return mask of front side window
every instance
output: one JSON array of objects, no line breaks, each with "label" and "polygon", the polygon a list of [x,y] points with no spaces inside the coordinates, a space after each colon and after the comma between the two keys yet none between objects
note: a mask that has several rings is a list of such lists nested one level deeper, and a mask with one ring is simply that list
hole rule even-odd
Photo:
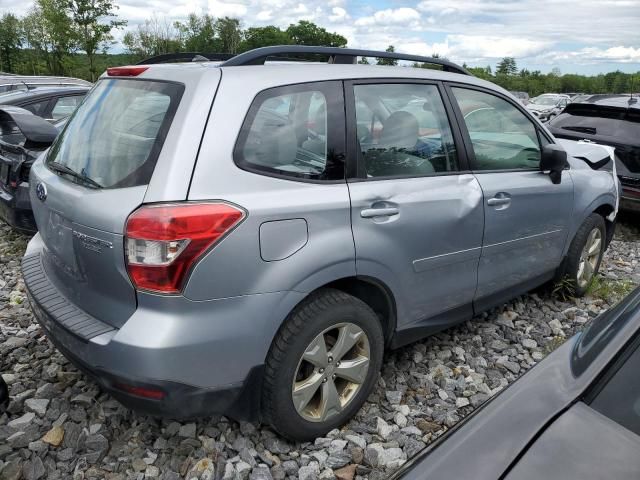
[{"label": "front side window", "polygon": [[474,170],[498,170],[531,169],[538,168],[541,156],[541,150],[535,125],[515,106],[503,99],[490,94],[474,90],[461,88],[453,88],[453,93],[464,118],[474,151],[475,159]]},{"label": "front side window", "polygon": [[335,148],[333,144],[335,134],[330,133],[341,123],[342,100],[341,95],[336,95],[336,82],[326,82],[314,84],[280,87],[263,92],[256,98],[245,120],[234,155],[236,163],[242,168],[259,173],[313,180],[337,180],[344,179],[344,155]]},{"label": "front side window", "polygon": [[369,84],[354,86],[355,106],[358,142],[362,155],[366,177],[393,177],[422,176],[458,170],[457,155],[450,126],[438,88],[433,85],[411,84]]}]

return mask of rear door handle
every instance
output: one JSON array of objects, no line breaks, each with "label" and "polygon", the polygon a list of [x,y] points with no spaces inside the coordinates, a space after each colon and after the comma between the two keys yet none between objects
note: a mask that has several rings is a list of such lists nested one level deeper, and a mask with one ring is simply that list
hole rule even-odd
[{"label": "rear door handle", "polygon": [[360,214],[361,218],[369,218],[387,216],[393,216],[399,214],[399,209],[396,207],[383,207],[381,208],[370,208],[362,210]]},{"label": "rear door handle", "polygon": [[497,206],[510,204],[511,200],[512,199],[508,198],[495,197],[487,200],[487,204],[490,206]]}]

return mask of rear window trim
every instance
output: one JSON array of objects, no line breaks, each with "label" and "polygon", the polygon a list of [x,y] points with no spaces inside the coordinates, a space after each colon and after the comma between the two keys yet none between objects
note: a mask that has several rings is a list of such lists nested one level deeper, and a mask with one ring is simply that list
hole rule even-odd
[{"label": "rear window trim", "polygon": [[[345,132],[344,97],[342,80],[319,80],[315,81],[280,85],[267,88],[256,93],[243,120],[234,144],[232,155],[234,164],[240,169],[254,174],[288,181],[318,184],[346,184],[347,158],[346,154],[345,135],[337,132]],[[244,160],[242,150],[245,144],[252,125],[262,105],[266,100],[283,95],[315,90],[320,92],[324,95],[327,106],[327,155],[332,149],[342,162],[342,178],[328,179],[308,178],[305,174],[287,173],[281,173],[268,167],[261,168]],[[326,93],[336,94],[341,107],[337,112],[331,112],[329,106],[331,96]],[[333,113],[338,121],[333,124],[330,120]]]},{"label": "rear window trim", "polygon": [[[178,88],[176,98],[171,101],[168,109],[155,141],[143,165],[148,163],[151,158],[154,158],[153,162],[155,167],[176,114],[180,106],[185,90],[185,84],[177,81],[148,78],[109,77],[105,74],[98,79],[95,83],[84,95],[82,101],[74,111],[68,118],[64,126],[47,152],[45,157],[43,163],[48,170],[57,175],[54,171],[49,168],[50,156],[76,115],[80,107],[94,90],[99,83],[106,80],[119,81],[158,83],[174,85]],[[135,187],[141,185],[131,185],[121,186],[122,180],[111,186],[101,188],[107,190]],[[63,179],[75,184],[82,185],[68,178]],[[145,184],[149,184],[154,171],[152,171],[151,176]]]}]

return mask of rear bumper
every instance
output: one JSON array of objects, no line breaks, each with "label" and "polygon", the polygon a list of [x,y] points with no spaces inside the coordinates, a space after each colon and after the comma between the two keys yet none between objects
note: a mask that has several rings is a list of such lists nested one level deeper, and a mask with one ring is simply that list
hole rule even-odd
[{"label": "rear bumper", "polygon": [[23,182],[12,191],[7,190],[0,187],[0,217],[8,224],[16,230],[26,233],[34,233],[37,229],[30,203],[29,194],[29,183]]},{"label": "rear bumper", "polygon": [[[236,419],[258,419],[262,380],[262,366],[272,340],[287,310],[299,301],[298,295],[285,292],[194,302],[179,296],[170,297],[138,293],[138,307],[120,328],[115,328],[78,309],[58,290],[47,274],[44,261],[41,269],[33,261],[46,252],[40,236],[36,235],[31,241],[23,262],[23,276],[35,316],[48,337],[69,360],[96,380],[103,388],[128,407],[155,415],[184,418],[214,414],[224,414]],[[131,387],[163,393],[161,398],[150,398],[130,393]]]}]

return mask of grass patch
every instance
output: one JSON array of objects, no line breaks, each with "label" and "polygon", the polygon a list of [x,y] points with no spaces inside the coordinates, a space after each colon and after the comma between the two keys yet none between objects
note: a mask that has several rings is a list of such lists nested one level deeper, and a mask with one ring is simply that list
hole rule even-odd
[{"label": "grass patch", "polygon": [[589,288],[587,294],[593,297],[601,299],[611,303],[617,302],[628,294],[634,289],[635,285],[632,281],[625,279],[608,279],[597,275]]}]

